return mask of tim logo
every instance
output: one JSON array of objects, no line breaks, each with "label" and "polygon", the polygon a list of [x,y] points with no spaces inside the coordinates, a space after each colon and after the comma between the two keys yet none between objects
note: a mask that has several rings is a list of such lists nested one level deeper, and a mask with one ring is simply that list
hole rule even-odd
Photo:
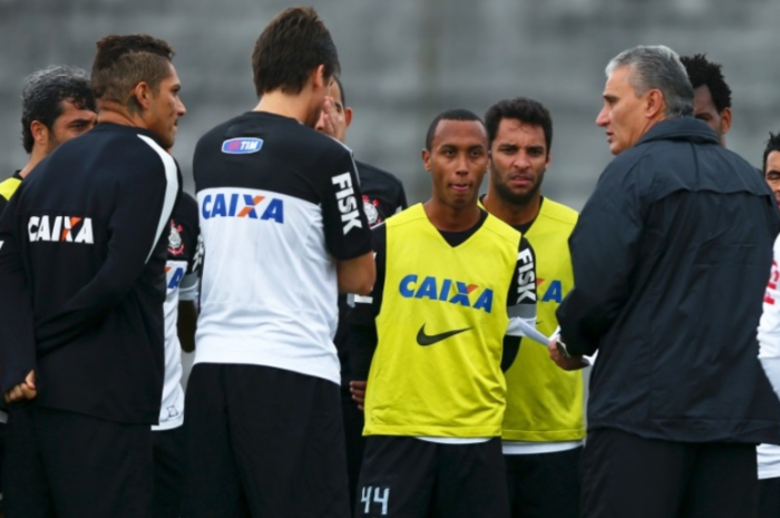
[{"label": "tim logo", "polygon": [[204,196],[201,208],[201,215],[206,220],[218,217],[242,218],[266,220],[284,223],[284,205],[283,200],[264,196],[242,193],[218,193],[213,195],[209,194]]},{"label": "tim logo", "polygon": [[536,284],[534,256],[530,249],[526,248],[518,254],[518,278],[517,303],[519,304],[525,301],[532,302],[536,302],[536,295],[535,290]]},{"label": "tim logo", "polygon": [[438,279],[432,276],[427,276],[420,281],[417,274],[409,274],[402,279],[399,286],[399,291],[402,297],[407,298],[427,299],[459,305],[491,313],[494,296],[493,290],[489,288],[481,289],[478,285],[447,279]]},{"label": "tim logo", "polygon": [[332,178],[332,184],[337,186],[338,190],[336,193],[338,207],[341,214],[341,220],[343,224],[343,234],[345,235],[353,228],[362,228],[362,224],[358,210],[357,201],[355,197],[351,179],[349,172],[347,172]]},{"label": "tim logo", "polygon": [[228,154],[252,154],[260,151],[264,141],[259,138],[253,138],[245,137],[243,138],[236,138],[225,140],[222,145],[222,152]]},{"label": "tim logo", "polygon": [[83,217],[61,216],[52,217],[44,215],[45,216],[31,216],[28,223],[28,230],[30,242],[37,242],[41,241],[50,242],[67,242],[89,244],[94,244],[92,219],[88,217]]}]

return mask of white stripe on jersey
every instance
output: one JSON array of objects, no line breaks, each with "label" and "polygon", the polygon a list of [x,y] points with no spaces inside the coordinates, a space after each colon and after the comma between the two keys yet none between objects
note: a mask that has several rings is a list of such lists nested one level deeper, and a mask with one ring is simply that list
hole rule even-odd
[{"label": "white stripe on jersey", "polygon": [[145,262],[148,262],[164,230],[169,227],[171,215],[175,204],[179,189],[176,163],[172,156],[157,144],[154,140],[147,136],[138,134],[137,136],[151,147],[160,157],[164,166],[166,178],[166,188],[164,198],[164,202],[155,236]]}]

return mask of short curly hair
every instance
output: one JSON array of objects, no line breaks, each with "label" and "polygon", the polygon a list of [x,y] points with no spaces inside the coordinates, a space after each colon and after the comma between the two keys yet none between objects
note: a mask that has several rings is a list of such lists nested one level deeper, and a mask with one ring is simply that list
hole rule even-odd
[{"label": "short curly hair", "polygon": [[719,113],[731,107],[731,90],[724,78],[722,71],[722,65],[717,63],[712,62],[706,59],[706,54],[696,54],[692,56],[685,56],[680,58],[687,72],[690,81],[694,89],[698,88],[702,86],[707,86],[710,91],[715,106]]},{"label": "short curly hair", "polygon": [[769,139],[767,140],[763,154],[762,170],[762,174],[766,174],[767,159],[770,153],[776,151],[780,152],[780,132],[774,134],[770,132],[769,135]]}]

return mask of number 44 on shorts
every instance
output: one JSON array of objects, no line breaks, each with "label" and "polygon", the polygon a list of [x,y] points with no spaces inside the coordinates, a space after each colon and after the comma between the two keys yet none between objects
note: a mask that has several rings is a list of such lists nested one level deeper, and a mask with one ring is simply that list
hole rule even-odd
[{"label": "number 44 on shorts", "polygon": [[367,516],[369,514],[372,502],[376,504],[381,504],[381,515],[386,516],[388,512],[388,506],[390,491],[390,487],[380,488],[381,487],[364,486],[361,491],[361,502],[364,506],[364,512]]}]

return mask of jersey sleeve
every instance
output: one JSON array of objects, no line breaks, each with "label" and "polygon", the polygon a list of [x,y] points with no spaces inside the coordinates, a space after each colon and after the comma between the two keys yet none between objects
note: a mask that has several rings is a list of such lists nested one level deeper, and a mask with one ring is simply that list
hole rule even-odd
[{"label": "jersey sleeve", "polygon": [[20,220],[15,212],[19,196],[14,196],[0,216],[0,291],[0,396],[23,381],[28,373],[36,367],[36,348],[34,332],[34,318],[32,306],[32,293],[26,277],[21,257]]},{"label": "jersey sleeve", "polygon": [[96,275],[57,313],[36,326],[37,347],[44,349],[66,343],[93,323],[93,319],[107,313],[123,299],[141,274],[165,231],[170,228],[170,219],[175,202],[180,190],[180,174],[175,160],[148,137],[141,137],[152,149],[145,148],[134,162],[115,165],[128,169],[118,175],[116,204],[107,218],[109,240],[107,244],[107,255]]},{"label": "jersey sleeve", "polygon": [[182,191],[181,196],[181,206],[178,212],[181,215],[176,222],[182,226],[181,235],[181,239],[188,254],[187,267],[187,274],[197,273],[202,262],[203,244],[199,229],[199,216],[197,203],[192,196]]},{"label": "jersey sleeve", "polygon": [[779,235],[774,244],[773,260],[769,278],[763,302],[763,309],[758,328],[759,359],[774,390],[780,397],[780,265],[780,237]]},{"label": "jersey sleeve", "polygon": [[518,353],[524,334],[511,324],[516,320],[522,320],[532,327],[536,326],[537,305],[536,278],[536,260],[533,248],[525,237],[521,237],[519,244],[517,258],[507,299],[507,310],[510,321],[503,343],[504,347],[501,366],[503,371],[509,370]]},{"label": "jersey sleeve", "polygon": [[347,260],[355,258],[370,252],[372,240],[369,225],[363,208],[362,197],[355,163],[348,149],[341,147],[338,157],[332,164],[330,174],[326,174],[321,197],[321,201],[326,248],[333,257],[338,260]]},{"label": "jersey sleeve", "polygon": [[351,299],[354,303],[353,309],[349,312],[346,342],[349,353],[351,371],[355,380],[363,380],[367,378],[374,352],[378,342],[378,335],[375,320],[381,309],[386,267],[386,224],[381,224],[373,228],[373,246],[375,251],[376,279],[371,295],[367,296],[351,295]]}]

